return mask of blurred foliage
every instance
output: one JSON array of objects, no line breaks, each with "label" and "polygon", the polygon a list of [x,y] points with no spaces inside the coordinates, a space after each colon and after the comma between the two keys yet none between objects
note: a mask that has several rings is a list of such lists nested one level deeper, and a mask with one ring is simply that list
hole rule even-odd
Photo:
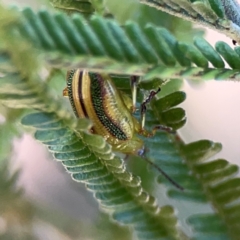
[{"label": "blurred foliage", "polygon": [[141,4],[137,0],[133,0],[127,1],[129,0],[116,1],[106,0],[106,4],[115,17],[120,23],[124,24],[126,21],[131,20],[138,22],[141,26],[145,26],[147,24],[151,23],[157,26],[166,28],[178,38],[178,40],[183,41],[191,42],[193,36],[204,36],[204,30],[193,27],[191,23],[158,10],[149,6]]}]

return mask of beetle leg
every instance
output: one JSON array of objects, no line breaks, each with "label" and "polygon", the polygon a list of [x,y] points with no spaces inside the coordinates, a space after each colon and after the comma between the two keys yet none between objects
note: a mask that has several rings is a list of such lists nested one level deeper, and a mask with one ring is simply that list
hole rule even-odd
[{"label": "beetle leg", "polygon": [[161,130],[169,133],[175,134],[176,132],[177,131],[173,130],[173,128],[166,126],[162,125],[158,125],[154,127],[152,131],[153,136],[157,130]]},{"label": "beetle leg", "polygon": [[139,135],[140,134],[146,137],[153,137],[155,135],[156,131],[160,130],[164,131],[168,133],[174,134],[177,132],[170,127],[162,125],[158,125],[156,126],[152,129],[153,130],[149,132],[147,131],[143,128],[139,131]]},{"label": "beetle leg", "polygon": [[143,131],[145,125],[146,111],[147,107],[146,109],[146,104],[150,102],[156,94],[160,92],[161,89],[159,87],[157,91],[154,91],[152,90],[147,98],[141,105],[141,127]]},{"label": "beetle leg", "polygon": [[151,91],[149,95],[145,101],[141,104],[141,134],[147,137],[151,137],[154,136],[157,130],[161,130],[170,133],[175,133],[177,132],[170,127],[169,127],[162,125],[158,125],[153,128],[151,132],[148,132],[144,129],[146,116],[146,112],[147,108],[146,109],[146,104],[150,102],[156,94],[160,92],[161,89],[159,87],[157,91]]},{"label": "beetle leg", "polygon": [[132,108],[131,110],[133,114],[136,110],[136,106],[137,90],[137,86],[139,79],[139,77],[134,75],[130,77],[131,86],[132,94]]}]

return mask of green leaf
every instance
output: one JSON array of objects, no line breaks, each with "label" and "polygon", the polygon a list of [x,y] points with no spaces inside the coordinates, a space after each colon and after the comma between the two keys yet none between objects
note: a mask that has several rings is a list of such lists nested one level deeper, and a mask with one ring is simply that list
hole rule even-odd
[{"label": "green leaf", "polygon": [[[132,225],[140,239],[145,239],[145,236],[152,236],[155,240],[164,235],[168,239],[175,239],[177,235],[176,220],[172,213],[165,213],[159,212],[159,208],[155,203],[155,199],[146,192],[142,190],[139,179],[135,177],[130,173],[125,170],[122,160],[114,156],[111,152],[111,148],[106,152],[105,146],[108,145],[101,137],[92,135],[78,131],[78,134],[81,134],[81,139],[69,129],[63,128],[63,123],[57,116],[52,113],[43,113],[39,112],[28,115],[23,118],[22,123],[33,126],[50,126],[45,130],[37,130],[34,137],[46,144],[50,150],[54,152],[54,157],[64,165],[66,169],[70,172],[74,180],[86,183],[88,189],[94,192],[94,196],[104,208],[113,213],[113,218],[119,222]],[[152,219],[158,223],[155,229],[150,228]],[[59,127],[49,125],[49,122],[59,122]],[[141,225],[147,226],[144,231],[138,227]],[[166,218],[166,223],[162,223],[161,218]],[[68,143],[70,135],[72,140]],[[101,156],[105,152],[104,158]],[[171,231],[168,230],[171,225]]]},{"label": "green leaf", "polygon": [[239,69],[240,64],[240,60],[238,55],[236,53],[227,43],[221,42],[217,42],[215,48],[216,46],[216,49],[224,58],[227,62],[231,68],[235,69]]},{"label": "green leaf", "polygon": [[[20,33],[21,37],[25,37],[37,48],[43,51],[48,64],[56,68],[89,68],[119,74],[123,68],[127,74],[143,75],[147,73],[145,80],[157,77],[166,78],[178,78],[209,79],[214,78],[219,80],[226,79],[236,79],[239,75],[238,70],[224,69],[224,63],[220,56],[207,42],[200,38],[196,38],[195,43],[196,48],[186,43],[179,43],[172,34],[165,29],[156,27],[148,24],[144,28],[133,22],[129,22],[121,27],[114,20],[104,19],[98,16],[94,16],[88,21],[79,15],[70,18],[61,13],[51,15],[47,11],[43,10],[36,14],[29,9],[24,9],[23,13],[23,17],[18,25],[14,25],[15,31]],[[231,51],[231,55],[225,51],[221,51],[222,56],[232,67],[237,68],[240,56],[235,54]],[[219,70],[207,68],[208,60]],[[190,67],[192,60],[198,67]]]},{"label": "green leaf", "polygon": [[168,66],[174,66],[176,63],[176,61],[171,50],[170,52],[166,42],[159,32],[156,32],[154,26],[152,25],[147,25],[145,29],[144,27],[145,35],[148,36],[149,41],[151,41],[152,45],[156,47],[154,48],[157,49],[156,53],[157,53],[162,62]]},{"label": "green leaf", "polygon": [[195,47],[185,43],[179,43],[179,47],[180,49],[185,55],[188,58],[199,67],[203,68],[207,68],[208,66],[208,62],[205,57],[200,53],[202,52],[197,51],[197,49]]},{"label": "green leaf", "polygon": [[135,46],[139,52],[143,60],[149,63],[156,63],[158,62],[158,58],[155,53],[154,50],[150,44],[148,44],[148,42],[146,38],[143,34],[139,26],[131,22],[127,22],[125,26],[125,31],[127,35],[132,42],[136,39],[138,39],[138,41],[136,41],[136,45]]},{"label": "green leaf", "polygon": [[212,9],[218,16],[218,17],[223,18],[225,17],[224,9],[221,1],[217,0],[208,0],[209,3]]},{"label": "green leaf", "polygon": [[224,67],[224,63],[220,56],[219,55],[207,41],[202,38],[198,38],[197,36],[194,41],[195,46],[199,49],[206,58],[212,63],[214,67],[218,68],[222,68]]},{"label": "green leaf", "polygon": [[194,4],[193,2],[192,6],[196,12],[197,12],[203,16],[206,20],[212,23],[215,23],[218,19],[218,17],[214,11],[207,6],[204,2],[200,1],[194,1]]},{"label": "green leaf", "polygon": [[175,92],[168,95],[163,98],[158,99],[155,103],[155,104],[158,109],[158,111],[162,112],[166,111],[175,106],[178,105],[183,102],[186,98],[186,94],[185,92],[177,91],[179,92]]}]

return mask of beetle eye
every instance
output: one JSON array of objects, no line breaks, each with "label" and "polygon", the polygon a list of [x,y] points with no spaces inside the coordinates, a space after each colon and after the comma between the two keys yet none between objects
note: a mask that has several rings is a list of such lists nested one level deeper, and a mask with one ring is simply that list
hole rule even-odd
[{"label": "beetle eye", "polygon": [[143,147],[137,151],[137,153],[139,156],[143,156],[145,152],[145,148]]}]

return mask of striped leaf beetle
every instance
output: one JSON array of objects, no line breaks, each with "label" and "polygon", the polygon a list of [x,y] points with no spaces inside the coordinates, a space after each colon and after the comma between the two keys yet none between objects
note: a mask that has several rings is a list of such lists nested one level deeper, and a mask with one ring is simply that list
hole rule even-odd
[{"label": "striped leaf beetle", "polygon": [[138,134],[147,137],[152,137],[158,129],[171,132],[171,128],[165,126],[159,125],[153,128],[152,132],[148,132],[144,127],[145,121],[146,104],[150,102],[153,97],[160,91],[160,87],[157,91],[151,91],[149,96],[141,105],[141,119],[140,123],[133,115],[136,110],[136,97],[137,77],[131,76],[132,99],[126,94],[118,90],[115,86],[109,74],[101,73],[89,72],[85,70],[78,69],[68,71],[67,76],[67,86],[63,91],[63,96],[68,96],[75,115],[79,118],[89,118],[92,122],[91,132],[103,136],[107,142],[111,145],[114,151],[121,152],[127,154],[133,154],[141,156],[149,163],[156,168],[171,182],[178,188],[183,189],[155,164],[143,156],[145,151],[143,141],[136,135]]}]

